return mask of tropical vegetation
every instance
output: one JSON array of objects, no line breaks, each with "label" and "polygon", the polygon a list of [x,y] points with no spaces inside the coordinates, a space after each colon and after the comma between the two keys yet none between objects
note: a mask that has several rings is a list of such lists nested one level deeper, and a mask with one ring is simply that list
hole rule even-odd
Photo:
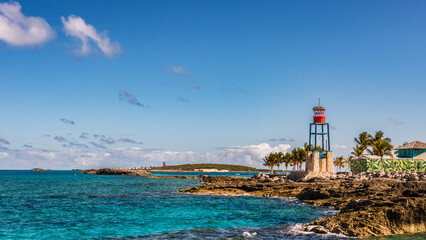
[{"label": "tropical vegetation", "polygon": [[[263,165],[269,168],[269,169],[272,174],[274,169],[276,166],[279,172],[280,165],[284,164],[285,168],[286,172],[287,171],[289,166],[290,166],[295,170],[301,170],[303,164],[306,160],[306,155],[310,148],[308,144],[306,143],[305,143],[303,148],[295,148],[290,152],[286,152],[285,154],[281,152],[271,152],[269,155],[264,157],[263,161]],[[317,147],[316,150],[321,151],[321,147]]]},{"label": "tropical vegetation", "polygon": [[392,151],[394,147],[391,143],[391,138],[385,138],[383,131],[376,131],[374,136],[367,133],[368,132],[363,132],[359,134],[358,138],[353,138],[356,145],[351,153],[355,157],[359,158],[364,155],[365,150],[370,154],[380,156],[381,166],[381,171],[384,171],[383,166],[383,156],[387,155],[388,156],[393,157]]},{"label": "tropical vegetation", "polygon": [[334,165],[338,168],[338,172],[340,172],[341,168],[347,167],[349,162],[349,158],[347,159],[342,156],[341,156],[334,158]]},{"label": "tropical vegetation", "polygon": [[153,167],[149,169],[152,170],[156,170],[163,171],[161,170],[174,171],[193,171],[196,169],[210,169],[227,170],[233,172],[250,171],[254,172],[261,171],[261,169],[258,169],[251,167],[241,165],[221,164],[217,164],[207,163],[205,164],[190,164],[176,165],[157,167]]},{"label": "tropical vegetation", "polygon": [[279,166],[286,161],[284,159],[284,154],[281,152],[276,152],[272,153],[272,151],[270,154],[263,159],[263,165],[268,167],[269,169],[270,167],[270,173],[272,173],[273,175],[274,171],[273,169],[276,165],[278,168],[278,172],[279,170]]}]

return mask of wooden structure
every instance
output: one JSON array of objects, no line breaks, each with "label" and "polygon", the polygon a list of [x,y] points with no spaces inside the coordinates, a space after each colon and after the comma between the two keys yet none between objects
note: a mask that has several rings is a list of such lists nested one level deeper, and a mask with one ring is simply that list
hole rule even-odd
[{"label": "wooden structure", "polygon": [[[426,159],[426,148],[426,144],[418,141],[414,141],[414,142],[409,143],[397,148],[394,149],[398,151],[397,157],[398,155],[398,158],[413,158]],[[424,157],[421,156],[425,155]]]}]

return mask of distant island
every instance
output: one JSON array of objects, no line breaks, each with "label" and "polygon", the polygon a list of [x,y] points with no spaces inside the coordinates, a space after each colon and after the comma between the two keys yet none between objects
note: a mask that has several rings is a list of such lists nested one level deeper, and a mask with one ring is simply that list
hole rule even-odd
[{"label": "distant island", "polygon": [[101,169],[89,169],[81,173],[86,174],[106,175],[123,175],[142,176],[148,176],[152,174],[144,170],[138,169],[115,168],[103,168]]},{"label": "distant island", "polygon": [[249,171],[254,172],[258,172],[263,171],[263,170],[241,165],[221,164],[215,164],[210,163],[206,164],[192,164],[174,165],[170,166],[154,167],[146,170],[153,172],[160,172],[164,171],[171,172],[227,172],[225,171],[234,172],[245,172]]},{"label": "distant island", "polygon": [[31,169],[31,171],[46,171],[44,169],[40,168],[35,168]]}]

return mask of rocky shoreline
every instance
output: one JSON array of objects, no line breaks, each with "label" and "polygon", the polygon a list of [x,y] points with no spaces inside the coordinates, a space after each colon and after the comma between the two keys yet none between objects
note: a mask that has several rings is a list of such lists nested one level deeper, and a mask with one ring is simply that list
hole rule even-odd
[{"label": "rocky shoreline", "polygon": [[363,173],[356,175],[336,174],[331,177],[323,178],[317,177],[307,178],[297,181],[289,180],[285,175],[273,175],[259,174],[251,178],[222,176],[218,177],[203,176],[204,185],[181,190],[179,192],[186,193],[216,195],[246,195],[264,197],[295,197],[304,203],[319,206],[333,207],[341,211],[336,215],[306,224],[305,231],[310,231],[318,233],[334,233],[354,237],[364,237],[420,233],[426,233],[426,188],[425,173]]}]

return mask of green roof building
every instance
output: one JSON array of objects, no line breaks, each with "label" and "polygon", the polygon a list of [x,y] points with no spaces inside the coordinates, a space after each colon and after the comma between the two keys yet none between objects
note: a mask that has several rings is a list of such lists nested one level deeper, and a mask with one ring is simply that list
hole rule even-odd
[{"label": "green roof building", "polygon": [[398,151],[398,158],[407,158],[422,159],[426,159],[426,144],[418,141],[414,141],[414,142],[409,143],[397,148],[394,149]]}]

